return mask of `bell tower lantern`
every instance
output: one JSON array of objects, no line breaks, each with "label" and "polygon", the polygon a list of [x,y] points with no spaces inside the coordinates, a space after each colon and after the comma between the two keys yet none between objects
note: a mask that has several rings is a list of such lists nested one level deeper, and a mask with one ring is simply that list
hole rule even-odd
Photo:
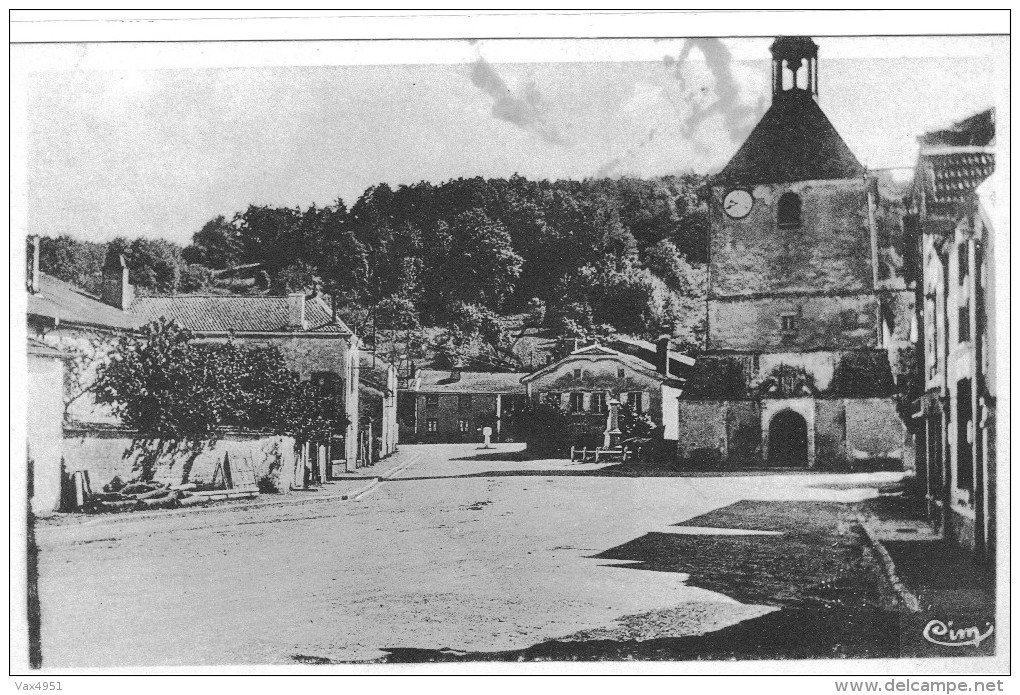
[{"label": "bell tower lantern", "polygon": [[802,36],[777,37],[770,47],[772,58],[772,85],[773,103],[790,92],[809,93],[817,102],[818,94],[818,46],[810,37]]}]

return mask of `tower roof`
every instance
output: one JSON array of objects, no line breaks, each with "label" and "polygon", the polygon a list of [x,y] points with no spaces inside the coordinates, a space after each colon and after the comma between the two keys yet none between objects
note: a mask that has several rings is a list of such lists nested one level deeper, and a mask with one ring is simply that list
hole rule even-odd
[{"label": "tower roof", "polygon": [[719,174],[720,181],[749,184],[789,182],[807,180],[844,179],[857,178],[865,175],[865,170],[807,90],[791,89],[775,95],[771,106],[734,156]]}]

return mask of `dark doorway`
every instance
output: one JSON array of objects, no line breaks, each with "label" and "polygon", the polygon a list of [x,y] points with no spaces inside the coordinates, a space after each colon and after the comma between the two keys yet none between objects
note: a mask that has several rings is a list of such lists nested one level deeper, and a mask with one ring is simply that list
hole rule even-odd
[{"label": "dark doorway", "polygon": [[807,424],[803,416],[791,410],[784,410],[774,416],[769,427],[769,440],[768,465],[787,467],[795,466],[808,466],[808,447]]}]

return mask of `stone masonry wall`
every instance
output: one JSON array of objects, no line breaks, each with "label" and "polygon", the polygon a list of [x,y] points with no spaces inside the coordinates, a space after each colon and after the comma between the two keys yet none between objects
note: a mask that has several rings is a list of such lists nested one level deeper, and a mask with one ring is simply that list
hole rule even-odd
[{"label": "stone masonry wall", "polygon": [[906,439],[906,428],[897,411],[895,401],[891,398],[869,398],[867,399],[847,399],[846,407],[847,448],[855,460],[874,458],[898,458],[902,457]]},{"label": "stone masonry wall", "polygon": [[[710,210],[712,226],[709,297],[781,292],[820,291],[862,291],[870,288],[872,282],[870,229],[868,223],[866,186],[863,180],[812,181],[756,186],[752,192],[755,202],[750,213],[741,220],[730,219],[723,211],[723,199],[728,190],[721,187],[714,188]],[[802,225],[791,228],[780,228],[777,222],[779,197],[789,191],[796,193],[802,200]]]},{"label": "stone masonry wall", "polygon": [[[877,344],[877,300],[873,294],[834,297],[816,296],[794,296],[782,298],[763,298],[709,302],[709,350],[778,351],[782,352],[799,350],[869,348]],[[786,314],[794,315],[796,328],[790,331],[783,331],[782,318]]]}]

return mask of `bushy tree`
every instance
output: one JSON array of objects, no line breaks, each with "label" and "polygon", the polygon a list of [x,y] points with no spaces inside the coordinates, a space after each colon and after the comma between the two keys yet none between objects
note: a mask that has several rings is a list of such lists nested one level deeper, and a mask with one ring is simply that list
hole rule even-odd
[{"label": "bushy tree", "polygon": [[451,300],[482,305],[492,309],[499,309],[514,290],[514,282],[520,274],[523,260],[513,249],[509,234],[503,225],[490,219],[481,210],[471,210],[455,217],[451,226],[452,245],[450,255],[446,263],[446,286]]},{"label": "bushy tree", "polygon": [[193,235],[192,244],[183,249],[182,254],[185,261],[190,264],[198,264],[217,270],[233,267],[241,262],[244,246],[242,236],[238,227],[221,214],[205,224],[200,231]]},{"label": "bushy tree", "polygon": [[178,290],[183,293],[197,293],[206,291],[213,285],[213,273],[208,267],[198,264],[187,264],[181,270],[180,280]]},{"label": "bushy tree", "polygon": [[130,281],[135,287],[152,294],[172,294],[178,291],[184,262],[181,246],[167,240],[139,238],[131,241],[119,236],[111,241],[108,247],[110,251],[124,255],[128,264]]},{"label": "bushy tree", "polygon": [[340,388],[303,381],[287,367],[280,351],[274,347],[248,347],[233,343],[215,344],[195,343],[193,334],[171,321],[162,318],[143,327],[139,334],[122,337],[100,370],[95,389],[98,402],[110,404],[126,426],[138,431],[143,438],[167,440],[187,446],[215,438],[223,426],[285,434],[304,441],[320,439],[344,430],[348,423]]},{"label": "bushy tree", "polygon": [[105,244],[78,240],[66,235],[62,235],[55,238],[41,237],[39,253],[40,270],[63,281],[73,284],[95,294],[100,294],[102,285],[102,277],[101,270],[105,259],[106,251]]}]

